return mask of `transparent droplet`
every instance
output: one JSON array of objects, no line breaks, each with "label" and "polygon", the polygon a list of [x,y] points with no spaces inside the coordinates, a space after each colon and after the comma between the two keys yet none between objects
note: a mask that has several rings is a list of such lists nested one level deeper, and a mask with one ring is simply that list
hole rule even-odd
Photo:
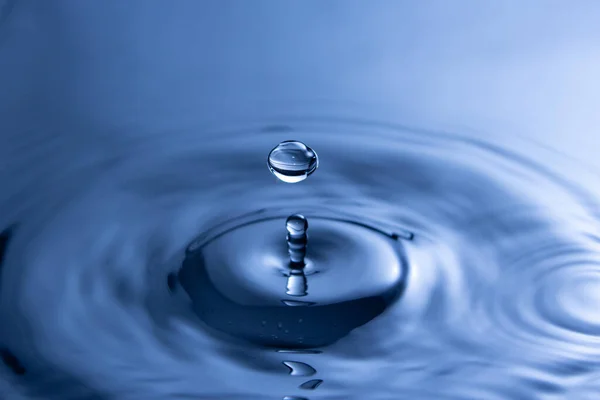
[{"label": "transparent droplet", "polygon": [[280,180],[287,183],[295,183],[303,181],[317,169],[318,165],[318,157],[315,151],[301,142],[292,140],[282,142],[273,149],[271,151],[268,156],[268,165],[271,172]]},{"label": "transparent droplet", "polygon": [[308,221],[303,215],[299,214],[293,214],[286,219],[286,228],[289,235],[296,236],[301,235],[305,235],[308,228]]}]

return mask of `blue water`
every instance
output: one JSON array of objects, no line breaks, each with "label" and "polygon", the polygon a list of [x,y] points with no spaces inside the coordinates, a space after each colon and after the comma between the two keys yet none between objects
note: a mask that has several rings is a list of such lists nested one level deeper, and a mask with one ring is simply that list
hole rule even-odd
[{"label": "blue water", "polygon": [[[449,38],[441,28],[416,43],[435,51],[455,78],[444,81],[419,50],[408,45],[398,19],[424,34],[419,20],[432,29],[449,17],[438,9],[428,11],[383,1],[379,6],[295,4],[289,10],[270,2],[227,7],[208,2],[203,7],[190,2],[167,3],[87,5],[68,0],[47,4],[17,1],[0,29],[0,98],[0,247],[3,251],[0,287],[0,345],[6,365],[0,365],[0,398],[19,399],[289,399],[555,399],[594,400],[600,397],[600,194],[593,149],[596,139],[593,113],[587,113],[594,83],[572,87],[567,80],[577,70],[580,80],[587,76],[585,68],[568,69],[557,55],[566,42],[574,60],[597,60],[585,45],[594,32],[586,22],[598,7],[573,7],[580,19],[577,25],[561,10],[545,11],[541,17],[531,9],[473,10],[484,21],[506,23],[533,41],[527,26],[548,27],[563,40],[549,50],[547,40],[520,46],[525,39],[491,35],[497,52],[456,50],[470,56],[470,76],[442,51],[448,41],[475,43],[487,31],[478,24],[471,31],[482,33]],[[182,266],[187,246],[218,219],[260,209],[313,209],[321,207],[413,233],[414,239],[401,241],[409,264],[403,293],[382,314],[333,343],[302,353],[231,340],[203,325],[187,305],[182,289],[167,285],[168,275]],[[302,183],[280,183],[266,168],[267,153],[282,140],[304,141],[319,154],[319,169]],[[553,86],[535,74],[514,86],[520,72],[545,66]],[[562,95],[588,107],[558,106],[548,93]],[[342,49],[335,59],[310,67],[330,54],[327,43]],[[260,284],[261,267],[242,272]],[[433,84],[417,85],[425,81],[413,65],[421,65]],[[401,43],[407,58],[395,57],[394,43]],[[190,56],[183,45],[198,46],[200,56]],[[411,111],[431,106],[428,119]],[[395,39],[375,44],[395,29]],[[502,60],[520,55],[518,66]],[[285,218],[281,219],[282,242],[285,247]],[[331,285],[332,296],[347,286]],[[556,21],[578,27],[575,34]],[[360,58],[353,50],[372,51]],[[480,80],[486,93],[475,90]],[[465,86],[467,74],[474,86]]]}]

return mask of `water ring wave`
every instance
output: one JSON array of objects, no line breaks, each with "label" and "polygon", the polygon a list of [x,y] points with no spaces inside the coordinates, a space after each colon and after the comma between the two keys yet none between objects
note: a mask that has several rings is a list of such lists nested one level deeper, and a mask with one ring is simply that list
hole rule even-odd
[{"label": "water ring wave", "polygon": [[[13,398],[66,399],[98,398],[141,399],[262,399],[296,395],[317,398],[374,399],[506,398],[535,399],[550,397],[589,399],[600,392],[600,297],[598,192],[578,182],[583,168],[556,155],[538,156],[544,152],[531,144],[515,149],[460,136],[374,123],[326,118],[294,118],[211,131],[168,132],[144,137],[143,141],[121,139],[107,152],[99,152],[67,161],[30,152],[15,158],[5,171],[19,174],[19,181],[7,185],[0,199],[6,227],[16,224],[3,264],[0,309],[2,322],[14,328],[1,334],[1,342],[28,368],[25,377],[12,376],[7,368],[2,375]],[[415,238],[407,248],[411,266],[406,294],[390,310],[317,355],[313,364],[324,383],[309,395],[303,395],[275,352],[228,343],[202,330],[188,310],[178,307],[165,283],[166,275],[181,263],[187,244],[212,223],[214,214],[235,216],[238,210],[297,206],[330,206],[413,230]],[[300,185],[279,183],[265,167],[265,155],[275,144],[286,139],[302,140],[316,150],[320,158],[319,171]]]}]

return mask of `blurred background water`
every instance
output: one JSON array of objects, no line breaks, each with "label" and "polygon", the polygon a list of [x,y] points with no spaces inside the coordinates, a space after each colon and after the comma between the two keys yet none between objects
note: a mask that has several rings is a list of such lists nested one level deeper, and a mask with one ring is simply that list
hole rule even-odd
[{"label": "blurred background water", "polygon": [[[289,396],[314,399],[596,399],[600,397],[600,252],[598,171],[600,82],[600,4],[594,1],[417,2],[401,1],[148,1],[0,0],[0,227],[1,235],[0,344],[6,366],[0,365],[0,399],[280,399]],[[285,356],[259,347],[230,342],[208,333],[166,288],[166,275],[180,266],[186,245],[217,215],[233,210],[324,204],[404,226],[415,233],[415,240],[405,245],[411,268],[405,293],[388,311],[317,354],[299,354],[293,359],[310,365],[323,383],[313,390],[298,387],[309,378],[288,375]],[[266,155],[280,140],[302,139],[319,153],[321,165],[315,175],[295,186],[278,183],[266,168]]]}]

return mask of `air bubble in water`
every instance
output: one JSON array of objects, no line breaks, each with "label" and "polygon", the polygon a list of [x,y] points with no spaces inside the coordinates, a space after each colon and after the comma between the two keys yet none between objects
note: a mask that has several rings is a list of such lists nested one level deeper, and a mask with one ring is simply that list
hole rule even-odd
[{"label": "air bubble in water", "polygon": [[271,172],[280,180],[287,183],[296,183],[304,180],[316,170],[318,166],[318,157],[315,151],[303,143],[298,141],[291,140],[282,142],[273,149],[271,151],[268,156],[268,165]]}]

